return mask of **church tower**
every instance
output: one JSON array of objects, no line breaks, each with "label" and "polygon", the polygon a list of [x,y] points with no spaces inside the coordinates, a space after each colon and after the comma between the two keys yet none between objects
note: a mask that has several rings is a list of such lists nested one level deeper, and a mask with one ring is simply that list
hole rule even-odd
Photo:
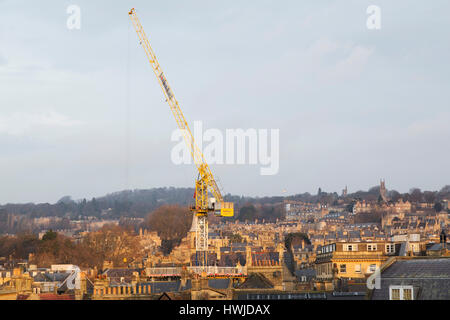
[{"label": "church tower", "polygon": [[342,197],[347,197],[348,194],[348,190],[346,185],[345,187],[342,191]]},{"label": "church tower", "polygon": [[383,179],[384,180],[380,180],[380,195],[383,201],[386,202],[387,202],[387,191],[385,185],[385,180]]}]

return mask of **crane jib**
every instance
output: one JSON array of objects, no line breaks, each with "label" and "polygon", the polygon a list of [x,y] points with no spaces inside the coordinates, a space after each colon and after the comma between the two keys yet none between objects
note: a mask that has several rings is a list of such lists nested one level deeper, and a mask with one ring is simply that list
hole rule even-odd
[{"label": "crane jib", "polygon": [[[196,234],[197,241],[196,246],[197,251],[205,251],[208,247],[208,229],[207,220],[205,214],[213,211],[217,214],[223,217],[232,217],[234,214],[234,206],[232,202],[225,202],[210,170],[204,159],[201,149],[196,145],[187,123],[169,84],[158,63],[155,55],[146,36],[134,9],[130,10],[129,14],[140,41],[146,52],[147,56],[160,85],[163,90],[176,121],[179,127],[185,135],[186,142],[191,149],[191,153],[200,175],[196,182],[195,205],[193,208],[195,214],[199,217],[198,222],[198,228]],[[209,191],[213,194],[214,206],[209,197]]]},{"label": "crane jib", "polygon": [[163,85],[168,97],[170,98],[168,99],[172,99],[173,97],[173,95],[169,86],[168,85],[167,80],[162,72],[159,77]]}]

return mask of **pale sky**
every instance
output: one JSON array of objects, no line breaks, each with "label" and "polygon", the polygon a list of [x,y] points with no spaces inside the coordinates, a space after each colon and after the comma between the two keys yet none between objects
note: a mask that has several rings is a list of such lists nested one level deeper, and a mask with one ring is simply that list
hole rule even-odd
[{"label": "pale sky", "polygon": [[[0,203],[23,202],[54,202],[68,194],[75,199],[88,198],[126,189],[172,186],[193,188],[196,172],[193,165],[173,165],[170,156],[175,143],[169,140],[176,124],[129,20],[128,10],[135,8],[188,122],[203,121],[204,129],[280,129],[280,170],[276,176],[260,176],[260,165],[211,165],[213,172],[221,181],[226,193],[254,196],[292,194],[322,190],[340,192],[346,184],[351,192],[369,188],[385,177],[387,188],[407,192],[411,186],[433,191],[450,182],[450,63],[450,2],[446,0],[420,1],[403,0],[253,1],[44,1],[0,0]],[[69,30],[66,26],[68,5],[78,5],[81,10],[81,30]],[[381,7],[381,30],[369,30],[366,25],[368,5]]]}]

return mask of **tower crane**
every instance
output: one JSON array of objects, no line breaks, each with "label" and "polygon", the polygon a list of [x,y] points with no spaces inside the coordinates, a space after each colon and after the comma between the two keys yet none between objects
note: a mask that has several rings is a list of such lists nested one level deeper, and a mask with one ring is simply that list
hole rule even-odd
[{"label": "tower crane", "polygon": [[234,206],[232,202],[225,202],[210,168],[205,160],[204,155],[195,142],[192,133],[170,86],[164,74],[142,26],[137,16],[134,7],[129,13],[129,15],[140,41],[144,49],[151,66],[172,112],[179,129],[183,132],[184,139],[190,151],[198,171],[198,176],[195,183],[195,199],[194,203],[190,208],[191,212],[197,217],[196,242],[195,240],[197,256],[200,256],[202,268],[207,265],[208,243],[208,213],[211,212],[218,216],[225,217],[232,217],[234,214]]}]

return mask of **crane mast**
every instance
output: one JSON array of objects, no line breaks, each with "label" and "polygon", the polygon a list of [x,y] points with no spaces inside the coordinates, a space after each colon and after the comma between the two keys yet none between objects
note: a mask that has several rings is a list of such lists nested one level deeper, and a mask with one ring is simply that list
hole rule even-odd
[{"label": "crane mast", "polygon": [[[160,65],[134,9],[134,8],[128,13],[149,61],[160,86],[168,103],[179,128],[183,133],[183,137],[191,153],[193,159],[198,171],[198,176],[195,186],[195,203],[190,209],[197,217],[196,240],[196,250],[201,256],[202,265],[206,262],[208,247],[208,224],[207,220],[208,212],[213,212],[217,215],[224,217],[232,217],[234,214],[234,207],[232,202],[225,202],[209,166],[206,161],[202,152],[195,142],[193,135],[183,114],[164,73]],[[208,197],[210,192],[213,198]]]}]

